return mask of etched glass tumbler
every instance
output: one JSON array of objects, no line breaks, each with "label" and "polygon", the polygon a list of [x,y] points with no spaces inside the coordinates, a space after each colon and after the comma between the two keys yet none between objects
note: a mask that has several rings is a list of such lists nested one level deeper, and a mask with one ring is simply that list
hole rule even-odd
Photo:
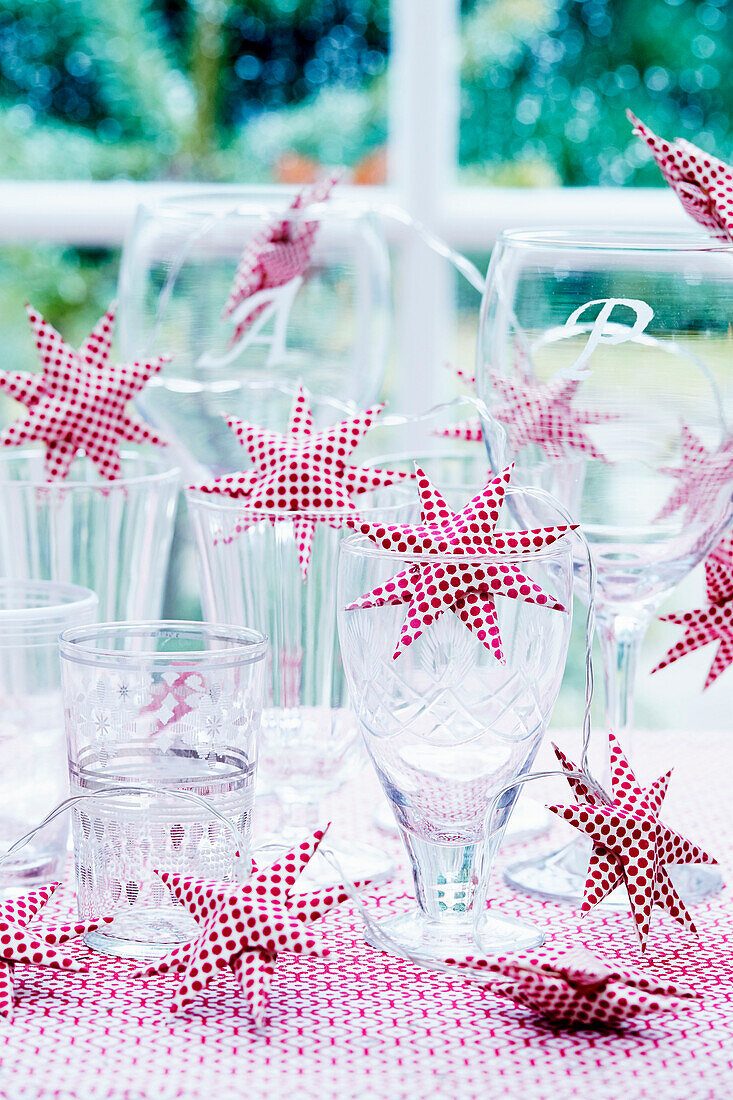
[{"label": "etched glass tumbler", "polygon": [[173,871],[222,882],[234,878],[238,856],[246,860],[249,845],[267,641],[256,631],[190,622],[162,621],[149,623],[108,624],[65,631],[60,641],[71,795],[81,797],[73,812],[73,829],[78,905],[82,918],[94,913],[115,914],[114,921],[86,937],[87,945],[108,954],[139,958],[161,953],[190,938],[196,927],[181,907],[174,904],[155,870]]},{"label": "etched glass tumbler", "polygon": [[[66,627],[92,623],[97,615],[97,597],[86,588],[49,582],[0,580],[0,852],[4,852],[28,830],[39,823],[67,795],[68,785],[57,637]],[[66,853],[68,830],[67,819],[60,819],[0,865],[0,888],[31,885],[58,877]]]},{"label": "etched glass tumbler", "polygon": [[[430,554],[432,565],[520,565],[523,572],[562,605],[561,610],[512,598],[496,598],[495,605],[505,662],[501,662],[450,609],[441,615],[395,658],[395,645],[408,610],[405,603],[355,609],[349,606],[399,572],[426,564],[426,556],[383,550],[362,536],[350,536],[342,542],[339,576],[339,634],[350,694],[368,753],[392,808],[412,867],[417,907],[379,923],[397,953],[428,965],[476,953],[473,906],[481,851],[490,869],[520,787],[504,788],[530,770],[554,706],[564,669],[571,622],[572,548],[567,538],[531,555]],[[493,907],[480,924],[480,949],[488,954],[537,946],[544,938],[535,928],[497,914]],[[496,795],[501,795],[490,836],[484,837],[484,818]],[[522,491],[507,490],[509,510]]]},{"label": "etched glass tumbler", "polygon": [[0,451],[0,575],[21,579],[40,579],[82,585],[98,594],[101,618],[112,620],[135,620],[160,613],[173,531],[179,474],[166,452],[127,451],[122,454],[125,476],[113,482],[100,479],[89,460],[78,458],[66,479],[50,483],[45,480],[42,451],[30,449]]}]

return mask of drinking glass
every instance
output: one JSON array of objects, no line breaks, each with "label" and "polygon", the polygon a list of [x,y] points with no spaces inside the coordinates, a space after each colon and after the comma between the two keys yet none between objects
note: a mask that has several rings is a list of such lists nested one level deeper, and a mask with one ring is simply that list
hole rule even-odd
[{"label": "drinking glass", "polygon": [[253,381],[302,382],[312,391],[365,405],[377,398],[387,361],[390,320],[390,284],[388,255],[376,217],[364,205],[335,198],[286,214],[293,227],[303,222],[316,226],[312,255],[305,272],[278,289],[248,329],[237,338],[237,327],[222,317],[241,255],[252,238],[271,219],[282,218],[290,198],[270,189],[184,195],[141,207],[123,250],[120,275],[118,322],[120,345],[126,361],[167,353],[172,359],[145,389],[139,400],[144,413],[178,443],[192,481],[195,463],[219,473],[234,468],[238,462],[236,441],[220,428],[221,414],[254,420],[246,384]]},{"label": "drinking glass", "polygon": [[84,918],[94,913],[115,914],[115,920],[85,937],[87,945],[107,954],[138,958],[162,953],[195,935],[195,923],[172,899],[154,870],[166,870],[219,881],[233,880],[237,856],[246,860],[249,845],[267,641],[255,630],[189,622],[159,621],[135,623],[113,623],[64,631],[60,643],[71,796],[84,795],[73,811],[73,835],[79,915]]},{"label": "drinking glass", "polygon": [[[506,785],[530,770],[554,706],[563,673],[571,623],[572,550],[566,538],[535,554],[430,554],[430,561],[454,564],[516,564],[563,605],[563,611],[499,596],[495,606],[505,659],[503,665],[451,611],[444,613],[394,660],[393,653],[406,612],[405,604],[350,610],[349,605],[403,569],[425,563],[425,556],[382,550],[363,536],[353,535],[342,541],[338,593],[341,648],[351,699],[371,761],[395,815],[412,868],[417,906],[408,912],[379,923],[400,954],[428,965],[476,953],[472,907],[479,883],[477,862],[483,846],[489,871],[519,791],[515,786],[502,796],[489,837],[484,837],[484,818],[493,799]],[[492,908],[480,923],[479,945],[486,954],[528,948],[543,942],[542,932],[526,924],[501,916]],[[558,518],[554,510],[511,488],[507,492],[507,512],[520,502],[535,513],[535,526],[552,525]],[[461,508],[466,499],[448,492],[448,507]]]},{"label": "drinking glass", "polygon": [[[215,620],[225,613],[231,621],[249,623],[269,636],[270,645],[259,757],[259,776],[277,795],[284,815],[278,839],[287,845],[320,821],[319,804],[324,797],[340,788],[361,762],[356,721],[349,704],[337,632],[336,586],[338,551],[346,521],[355,517],[353,511],[317,510],[263,517],[263,509],[247,508],[246,501],[188,490],[187,500],[199,553],[202,599],[205,618]],[[328,839],[346,875],[353,879],[384,879],[393,873],[392,859],[372,846],[337,835]],[[355,501],[360,518],[390,522],[413,515],[416,498],[413,491],[395,487],[359,494]],[[308,576],[304,581],[300,570],[298,520],[314,520],[316,524]]]},{"label": "drinking glass", "polygon": [[[90,590],[77,586],[41,581],[0,579],[0,852],[4,852],[29,829],[34,826],[66,796],[68,786],[58,650],[58,634],[67,627],[91,623],[96,619],[98,600]],[[0,888],[35,885],[58,877],[66,854],[68,827],[66,820],[58,822],[0,866]]]},{"label": "drinking glass", "polygon": [[99,597],[100,615],[111,620],[131,620],[160,613],[172,536],[179,474],[168,455],[139,451],[122,452],[124,477],[112,482],[100,479],[89,460],[78,458],[66,479],[49,483],[45,480],[42,450],[26,449],[0,450],[0,575],[20,579],[39,579],[76,584],[92,589]]},{"label": "drinking glass", "polygon": [[[651,618],[676,585],[708,554],[732,517],[733,467],[730,456],[733,397],[730,369],[732,352],[733,247],[690,232],[586,230],[519,230],[503,233],[493,255],[482,310],[477,369],[477,391],[508,431],[486,439],[492,465],[515,459],[519,481],[549,488],[581,522],[597,566],[597,620],[604,665],[608,727],[617,731],[628,755],[631,751],[633,689],[640,647]],[[583,894],[588,848],[577,842],[547,859],[510,869],[507,878],[514,885],[542,896],[576,899]],[[718,873],[700,866],[671,872],[688,901],[719,885]],[[568,386],[569,399],[554,405],[555,421],[548,417],[548,386]],[[707,453],[704,479],[695,486],[695,465],[689,454],[698,445]],[[535,404],[516,411],[507,400],[507,387],[515,386]],[[581,595],[588,588],[585,564],[580,557],[576,566]],[[570,441],[559,427],[582,433]],[[542,405],[545,417],[537,432],[537,413]]]}]

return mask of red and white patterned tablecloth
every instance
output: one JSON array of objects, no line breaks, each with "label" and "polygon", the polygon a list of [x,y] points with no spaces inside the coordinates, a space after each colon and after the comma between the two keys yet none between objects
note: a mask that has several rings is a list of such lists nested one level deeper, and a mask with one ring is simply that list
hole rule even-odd
[{"label": "red and white patterned tablecloth", "polygon": [[[222,976],[188,1018],[173,1017],[168,1010],[172,979],[131,980],[133,965],[90,955],[89,975],[68,975],[31,967],[16,968],[18,1003],[13,1022],[0,1021],[0,1096],[7,1100],[53,1097],[59,1100],[194,1100],[260,1097],[327,1100],[332,1097],[423,1098],[520,1097],[524,1100],[552,1100],[581,1094],[595,1100],[628,1100],[648,1096],[660,1100],[708,1100],[733,1094],[733,902],[729,888],[694,912],[702,938],[680,933],[661,913],[655,916],[649,943],[649,969],[696,986],[704,998],[684,1014],[639,1021],[620,1034],[591,1030],[570,1032],[535,1019],[528,1011],[464,981],[419,969],[366,947],[356,915],[345,906],[322,922],[335,954],[327,960],[281,956],[272,985],[270,1029],[258,1034],[252,1027],[232,976]],[[726,734],[688,736],[646,733],[638,736],[634,756],[640,778],[649,779],[676,762],[677,770],[665,808],[668,821],[718,855],[728,882],[733,882],[733,817],[730,798],[733,746]],[[584,942],[597,953],[634,965],[639,961],[629,915],[609,911],[593,914],[582,924]],[[497,870],[497,901],[505,910],[543,924],[549,940],[565,943],[578,936],[578,920],[572,909],[518,897],[501,885]],[[374,803],[374,789],[362,784],[360,797],[339,800],[343,823],[365,835]],[[382,912],[405,905],[404,880],[372,895],[370,905]],[[531,854],[551,847],[551,839],[532,844]],[[561,742],[574,751],[574,738]]]}]

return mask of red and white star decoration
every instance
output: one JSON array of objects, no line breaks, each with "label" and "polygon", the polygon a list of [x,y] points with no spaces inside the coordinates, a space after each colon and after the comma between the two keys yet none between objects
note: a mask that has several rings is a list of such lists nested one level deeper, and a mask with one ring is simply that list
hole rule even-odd
[{"label": "red and white star decoration", "polygon": [[683,626],[685,630],[683,637],[669,649],[652,673],[660,671],[687,654],[711,643],[719,643],[704,685],[704,691],[733,663],[733,536],[729,536],[721,541],[705,562],[708,605],[691,611],[674,613],[661,617],[663,621]]},{"label": "red and white star decoration", "polygon": [[207,686],[205,678],[199,671],[189,670],[178,674],[173,670],[163,673],[158,681],[152,687],[150,701],[140,709],[139,715],[155,714],[159,715],[154,728],[155,733],[160,732],[169,725],[174,725],[195,709],[188,701],[192,697],[200,699]]},{"label": "red and white star decoration", "polygon": [[38,925],[33,923],[61,883],[51,883],[14,900],[0,902],[0,1015],[12,1017],[14,1008],[13,987],[14,967],[18,964],[30,964],[77,972],[87,972],[88,968],[78,957],[58,950],[56,945],[66,942],[86,932],[93,930],[106,921],[86,921],[57,925]]},{"label": "red and white star decoration", "polygon": [[293,888],[323,839],[328,825],[268,868],[260,870],[253,861],[252,877],[247,884],[207,882],[176,874],[158,872],[177,900],[186,907],[200,925],[200,934],[194,942],[181,946],[136,972],[136,976],[149,976],[175,971],[181,975],[171,1008],[179,1013],[196,1000],[222,970],[230,969],[244,992],[256,1024],[264,1023],[267,1013],[270,981],[275,970],[278,954],[285,951],[325,958],[330,952],[321,939],[316,937],[309,926],[350,896],[343,886],[296,894]]},{"label": "red and white star decoration", "polygon": [[613,967],[583,947],[558,948],[551,946],[532,953],[494,960],[482,959],[468,960],[457,965],[485,981],[490,992],[505,996],[556,1023],[568,1026],[618,1027],[637,1016],[679,1010],[679,1000],[695,998],[697,994],[691,989],[630,970]]},{"label": "red and white star decoration", "polygon": [[733,243],[733,167],[707,153],[684,139],[668,142],[658,137],[629,110],[626,115],[634,128],[634,133],[647,144],[666,181],[674,190],[687,213],[719,240]]},{"label": "red and white star decoration", "polygon": [[671,771],[658,778],[646,792],[640,787],[615,736],[609,733],[612,798],[606,801],[581,779],[572,774],[579,771],[555,745],[555,753],[579,802],[572,806],[553,805],[548,809],[589,837],[593,843],[581,910],[583,914],[602,901],[620,884],[626,887],[641,949],[645,950],[653,906],[661,906],[686,929],[697,932],[692,919],[669,876],[666,866],[680,864],[717,863],[713,857],[659,821],[659,813],[668,788]]},{"label": "red and white star decoration", "polygon": [[0,371],[0,390],[27,406],[27,416],[16,421],[0,435],[3,446],[19,446],[36,440],[46,444],[45,469],[48,481],[66,477],[78,452],[83,450],[104,479],[113,480],[121,475],[120,442],[166,444],[164,440],[154,432],[128,408],[129,403],[166,361],[165,357],[128,365],[111,364],[109,359],[115,312],[112,305],[77,351],[70,347],[53,327],[34,309],[26,307],[43,370],[36,374],[19,371]]},{"label": "red and white star decoration", "polygon": [[[497,595],[564,610],[563,605],[533,582],[516,562],[502,560],[502,555],[531,553],[550,545],[576,528],[565,526],[515,532],[496,530],[512,468],[508,467],[458,512],[453,512],[422,470],[416,466],[421,508],[421,523],[417,525],[383,525],[366,522],[350,524],[379,546],[398,555],[419,556],[424,561],[417,562],[349,605],[348,611],[406,603],[409,609],[393,656],[394,660],[445,612],[452,610],[500,662],[504,661],[495,605]],[[469,562],[472,556],[482,558],[474,564]]]},{"label": "red and white star decoration", "polygon": [[733,499],[733,440],[729,439],[716,449],[708,449],[687,425],[683,425],[681,432],[681,457],[678,465],[660,468],[660,472],[676,479],[677,484],[657,516],[658,521],[684,510],[689,519],[699,516],[709,516],[726,489],[729,500]]},{"label": "red and white star decoration", "polygon": [[[373,489],[389,486],[412,475],[406,473],[349,465],[348,460],[384,406],[372,407],[314,434],[308,395],[301,385],[297,394],[287,433],[282,434],[257,427],[232,417],[226,418],[228,425],[248,451],[253,469],[223,476],[210,483],[196,487],[202,492],[220,494],[246,501],[246,510],[261,510],[263,518],[293,520],[299,547],[299,559],[303,580],[307,578],[316,523],[324,522],[337,529],[343,526],[347,517],[358,515],[353,497]],[[239,529],[247,527],[246,519]]]},{"label": "red and white star decoration", "polygon": [[[319,227],[318,221],[305,221],[300,218],[288,218],[288,213],[303,211],[312,205],[326,202],[339,178],[332,175],[301,191],[295,198],[283,217],[268,222],[251,240],[242,254],[222,317],[226,321],[242,303],[260,291],[277,288],[302,275],[310,263]],[[259,303],[246,317],[240,319],[232,337],[232,344],[236,343],[252,324],[260,312],[266,308],[266,303]]]}]

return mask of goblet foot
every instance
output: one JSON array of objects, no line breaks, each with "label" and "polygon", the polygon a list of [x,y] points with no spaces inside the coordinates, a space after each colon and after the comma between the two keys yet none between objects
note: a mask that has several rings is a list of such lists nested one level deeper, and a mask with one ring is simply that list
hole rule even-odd
[{"label": "goblet foot", "polygon": [[[514,809],[504,832],[503,844],[522,843],[543,835],[549,831],[552,821],[549,812],[536,800],[524,797],[520,799]],[[389,803],[385,801],[379,804],[373,815],[374,825],[382,832],[397,836],[399,831]]]},{"label": "goblet foot", "polygon": [[84,935],[83,941],[87,947],[104,955],[134,959],[160,958],[174,948],[195,938],[200,931],[196,921],[180,906],[167,906],[158,908],[142,907],[116,917],[114,921]]},{"label": "goblet foot", "polygon": [[488,911],[477,936],[473,920],[436,920],[416,907],[409,912],[375,922],[380,935],[366,934],[366,940],[373,947],[412,961],[431,969],[444,969],[453,962],[460,962],[483,955],[487,957],[537,948],[544,942],[544,934],[537,928],[527,922]]},{"label": "goblet foot", "polygon": [[[513,888],[521,892],[544,900],[561,901],[579,905],[583,899],[589,858],[589,847],[581,840],[571,842],[563,848],[539,859],[525,861],[508,867],[504,874],[505,881]],[[688,905],[694,905],[716,894],[724,885],[722,877],[716,868],[703,865],[676,865],[669,868],[670,876],[682,900]],[[629,909],[628,893],[620,886],[600,904],[616,908]]]}]

